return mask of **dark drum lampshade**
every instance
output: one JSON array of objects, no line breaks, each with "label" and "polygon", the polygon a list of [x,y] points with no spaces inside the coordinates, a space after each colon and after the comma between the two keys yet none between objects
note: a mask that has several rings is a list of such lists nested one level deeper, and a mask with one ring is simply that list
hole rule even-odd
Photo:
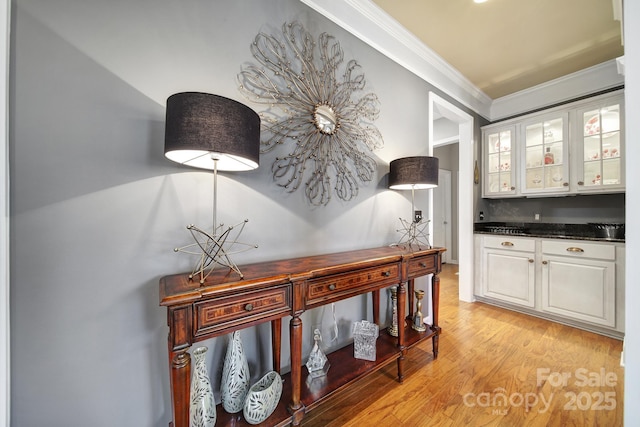
[{"label": "dark drum lampshade", "polygon": [[438,186],[438,181],[439,159],[434,157],[424,156],[416,156],[412,157],[407,157],[394,160],[390,163],[389,184],[390,189],[398,190],[425,189],[433,188]]},{"label": "dark drum lampshade", "polygon": [[227,171],[243,171],[255,169],[259,164],[260,140],[260,119],[257,113],[250,108],[234,100],[211,94],[195,92],[184,92],[172,95],[167,99],[165,133],[165,156],[172,161],[197,168]]}]

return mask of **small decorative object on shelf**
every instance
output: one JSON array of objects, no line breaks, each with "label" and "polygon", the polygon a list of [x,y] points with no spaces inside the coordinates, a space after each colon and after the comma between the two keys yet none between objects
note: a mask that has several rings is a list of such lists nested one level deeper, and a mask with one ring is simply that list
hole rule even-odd
[{"label": "small decorative object on shelf", "polygon": [[354,357],[358,359],[362,359],[370,361],[376,361],[376,343],[379,333],[379,328],[377,324],[364,320],[359,322],[355,322],[353,326],[354,344]]},{"label": "small decorative object on shelf", "polygon": [[414,314],[412,326],[413,329],[420,332],[426,331],[426,327],[424,323],[423,316],[422,311],[421,313],[422,307],[422,300],[424,296],[425,292],[422,290],[415,290],[415,294],[417,302],[416,301],[417,308],[416,306],[416,311]]},{"label": "small decorative object on shelf", "polygon": [[309,378],[317,378],[326,375],[330,367],[330,364],[325,354],[319,345],[322,341],[322,337],[319,329],[314,329],[314,344],[307,362],[306,366],[309,372]]},{"label": "small decorative object on shelf", "polygon": [[398,287],[394,286],[390,288],[391,298],[392,316],[391,324],[388,328],[388,332],[391,336],[398,337],[398,330],[397,307],[397,288]]},{"label": "small decorative object on shelf", "polygon": [[244,405],[243,414],[246,421],[250,424],[255,425],[264,422],[275,410],[279,402],[282,392],[282,380],[279,374],[275,371],[271,371],[266,374],[255,384],[250,388],[245,400]]},{"label": "small decorative object on shelf", "polygon": [[554,154],[550,151],[550,147],[547,147],[546,150],[544,157],[544,164],[547,165],[554,164]]},{"label": "small decorative object on shelf", "polygon": [[190,391],[190,427],[214,427],[217,418],[216,406],[210,381],[205,361],[205,357],[208,347],[198,347],[192,352],[195,360],[195,366],[192,377]]},{"label": "small decorative object on shelf", "polygon": [[247,360],[243,348],[241,339],[238,331],[234,331],[230,336],[229,342],[224,362],[221,384],[221,399],[223,408],[230,413],[236,413],[242,411],[246,396],[250,386],[250,374]]}]

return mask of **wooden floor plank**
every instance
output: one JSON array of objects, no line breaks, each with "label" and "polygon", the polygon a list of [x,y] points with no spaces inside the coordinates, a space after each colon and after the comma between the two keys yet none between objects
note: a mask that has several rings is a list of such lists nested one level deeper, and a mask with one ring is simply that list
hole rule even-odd
[{"label": "wooden floor plank", "polygon": [[[444,265],[441,276],[440,324],[443,329],[438,360],[433,360],[430,341],[423,342],[410,351],[405,362],[405,378],[402,384],[396,381],[395,364],[389,365],[333,397],[306,415],[301,425],[311,427],[348,427],[375,426],[379,427],[480,426],[621,426],[623,410],[623,371],[619,364],[622,347],[621,341],[481,303],[466,303],[458,300],[458,286],[457,265]],[[609,376],[609,384],[594,383],[601,372]],[[561,375],[571,376],[562,384]]]}]

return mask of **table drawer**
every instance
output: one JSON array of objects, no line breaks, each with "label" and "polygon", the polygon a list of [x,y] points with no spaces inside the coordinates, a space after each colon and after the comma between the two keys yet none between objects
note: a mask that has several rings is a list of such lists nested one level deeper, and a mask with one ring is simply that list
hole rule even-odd
[{"label": "table drawer", "polygon": [[412,278],[436,272],[437,260],[438,254],[433,254],[427,256],[419,257],[410,259],[408,265],[408,274],[409,278]]},{"label": "table drawer", "polygon": [[329,300],[335,298],[336,300],[348,297],[351,294],[360,293],[367,288],[379,288],[381,284],[387,283],[392,284],[400,282],[400,269],[399,264],[391,264],[384,266],[364,269],[353,272],[333,275],[307,281],[306,292],[306,301],[308,305]]},{"label": "table drawer", "polygon": [[273,288],[243,293],[230,296],[217,298],[206,301],[195,303],[195,336],[197,337],[217,332],[240,325],[247,326],[251,323],[282,317],[291,313],[291,284],[286,284]]}]

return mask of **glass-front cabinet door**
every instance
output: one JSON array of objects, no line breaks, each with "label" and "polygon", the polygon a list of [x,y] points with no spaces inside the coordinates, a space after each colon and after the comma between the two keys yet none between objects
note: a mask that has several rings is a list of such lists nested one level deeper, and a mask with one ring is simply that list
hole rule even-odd
[{"label": "glass-front cabinet door", "polygon": [[520,128],[524,148],[521,161],[521,193],[525,194],[540,193],[555,193],[568,192],[570,188],[569,183],[568,126],[568,113],[557,112],[552,114],[537,116],[523,121]]},{"label": "glass-front cabinet door", "polygon": [[576,145],[577,163],[577,192],[598,192],[624,189],[624,169],[623,96],[614,96],[605,98],[576,110],[576,126],[575,133],[577,137]]},{"label": "glass-front cabinet door", "polygon": [[505,126],[485,129],[484,136],[484,144],[483,151],[485,154],[484,159],[483,178],[483,192],[485,197],[516,195],[515,167],[514,162],[517,161],[516,153],[515,126]]}]

